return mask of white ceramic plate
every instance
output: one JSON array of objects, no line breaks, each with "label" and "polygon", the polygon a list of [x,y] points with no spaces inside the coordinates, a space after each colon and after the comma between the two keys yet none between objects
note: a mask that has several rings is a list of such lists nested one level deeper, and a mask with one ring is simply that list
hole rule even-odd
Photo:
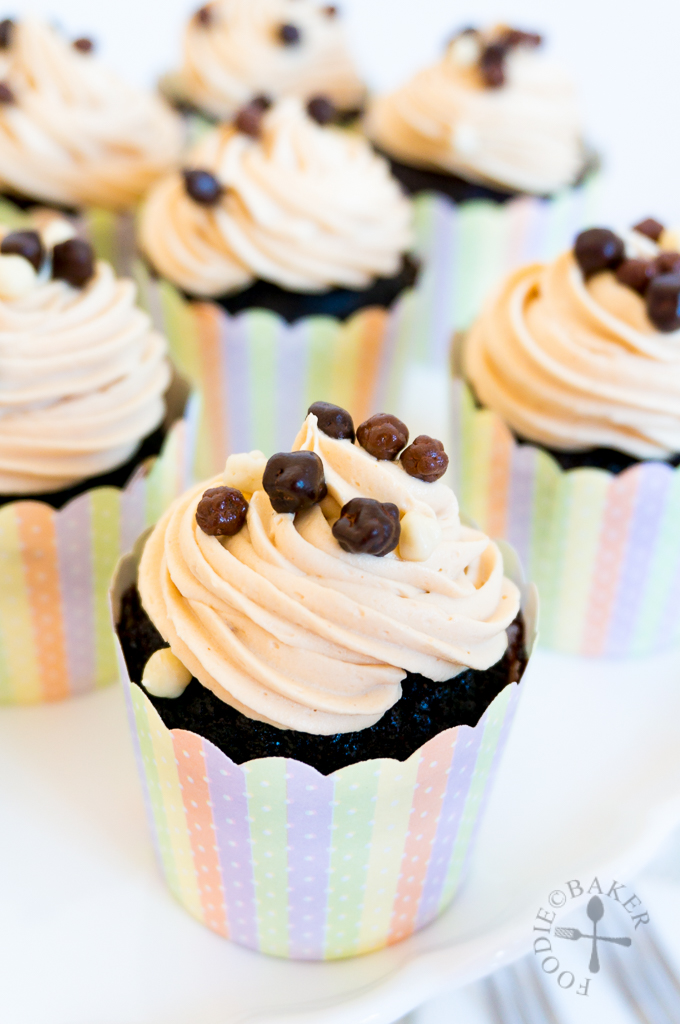
[{"label": "white ceramic plate", "polygon": [[0,711],[0,1019],[15,1024],[242,1024],[389,1024],[428,998],[479,977],[529,948],[533,915],[551,890],[584,872],[609,870],[622,880],[631,879],[680,819],[680,651],[645,661],[594,663],[537,653],[523,684],[524,696],[480,836],[471,873],[458,900],[440,921],[405,943],[369,957],[331,964],[289,964],[245,951],[217,937],[192,920],[166,892],[151,854],[121,696],[117,689],[59,706]]}]

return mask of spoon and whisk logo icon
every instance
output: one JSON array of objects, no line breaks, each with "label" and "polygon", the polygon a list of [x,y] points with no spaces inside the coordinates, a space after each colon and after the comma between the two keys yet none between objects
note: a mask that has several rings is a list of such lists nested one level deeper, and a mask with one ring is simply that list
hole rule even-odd
[{"label": "spoon and whisk logo icon", "polygon": [[592,941],[591,954],[589,968],[590,974],[597,974],[600,970],[598,943],[603,942],[615,944],[624,947],[630,947],[632,943],[631,937],[615,937],[599,935],[597,930],[598,924],[604,917],[605,909],[602,899],[594,895],[587,904],[586,913],[592,924],[592,934],[583,933],[579,929],[570,927],[556,927],[554,931],[555,937],[574,941],[587,939]]}]

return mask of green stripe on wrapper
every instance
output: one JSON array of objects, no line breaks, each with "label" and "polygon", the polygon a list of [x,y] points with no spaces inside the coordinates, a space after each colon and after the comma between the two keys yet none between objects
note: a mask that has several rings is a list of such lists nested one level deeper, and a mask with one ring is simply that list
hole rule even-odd
[{"label": "green stripe on wrapper", "polygon": [[261,952],[286,957],[289,948],[287,891],[287,849],[286,784],[285,760],[277,758],[269,758],[247,763],[244,767],[247,790],[253,873],[259,942]]}]

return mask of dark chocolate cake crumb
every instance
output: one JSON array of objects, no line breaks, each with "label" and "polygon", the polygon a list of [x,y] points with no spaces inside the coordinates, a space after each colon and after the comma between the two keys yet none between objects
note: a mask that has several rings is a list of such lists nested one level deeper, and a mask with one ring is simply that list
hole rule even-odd
[{"label": "dark chocolate cake crumb", "polygon": [[343,321],[362,309],[374,306],[389,309],[403,292],[415,284],[420,268],[415,259],[406,256],[398,273],[390,278],[379,278],[365,290],[338,288],[319,293],[309,293],[289,291],[271,282],[259,279],[250,287],[233,295],[227,295],[215,300],[231,316],[250,309],[267,309],[277,314],[291,324],[310,316],[328,316]]},{"label": "dark chocolate cake crumb", "polygon": [[[194,679],[178,699],[159,698],[147,694],[167,728],[191,731],[210,741],[238,764],[259,758],[279,756],[302,761],[326,776],[345,766],[369,759],[390,758],[405,761],[426,742],[447,729],[461,725],[475,726],[491,703],[507,684],[520,678],[527,664],[523,619],[519,616],[508,630],[509,646],[502,660],[486,671],[469,670],[449,681],[437,683],[410,672],[402,684],[403,696],[376,725],[364,730],[330,736],[319,736],[277,728],[249,719],[219,699]],[[118,631],[131,680],[140,685],[146,662],[155,651],[167,646],[142,607],[137,589],[134,584],[123,594]]]}]

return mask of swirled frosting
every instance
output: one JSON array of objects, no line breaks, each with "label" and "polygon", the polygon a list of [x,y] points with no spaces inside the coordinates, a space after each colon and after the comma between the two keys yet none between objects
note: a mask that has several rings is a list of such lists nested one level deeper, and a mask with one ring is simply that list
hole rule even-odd
[{"label": "swirled frosting", "polygon": [[192,295],[215,296],[242,289],[259,277],[293,291],[318,292],[337,286],[364,289],[377,277],[395,275],[411,240],[411,206],[390,174],[388,167],[360,135],[317,124],[308,116],[299,100],[287,97],[263,116],[261,138],[254,138],[226,125],[207,133],[188,159],[187,166],[209,170],[225,188],[221,200],[214,206],[200,205],[188,195],[181,172],[173,173],[156,184],[148,196],[140,217],[140,245],[158,271]]},{"label": "swirled frosting", "polygon": [[453,42],[440,62],[419,72],[411,80],[392,93],[374,98],[366,118],[366,132],[378,147],[397,160],[410,165],[454,174],[471,181],[528,193],[549,194],[575,181],[584,165],[580,118],[573,84],[553,62],[534,49],[519,47],[506,55],[505,84],[499,88],[487,88],[476,66],[460,56],[460,40]]},{"label": "swirled frosting", "polygon": [[[249,717],[282,727],[324,736],[371,727],[399,699],[406,670],[443,682],[467,668],[486,669],[500,660],[507,646],[506,629],[519,612],[519,594],[514,584],[504,577],[501,552],[483,533],[461,526],[455,495],[444,483],[425,483],[408,475],[398,463],[379,462],[351,440],[335,440],[319,431],[316,417],[310,414],[293,448],[317,452],[323,463],[330,498],[298,516],[275,513],[265,491],[258,490],[251,496],[246,525],[236,536],[223,540],[204,534],[196,524],[196,507],[206,486],[221,485],[222,477],[200,486],[176,501],[148,539],[139,569],[139,589],[145,609],[177,657],[205,687]],[[403,561],[396,552],[383,557],[345,552],[332,535],[332,525],[346,502],[359,496],[396,504],[402,514],[415,511],[439,524],[442,539],[425,562]]]},{"label": "swirled frosting", "polygon": [[92,54],[80,52],[57,34],[53,28],[29,16],[12,27],[9,45],[0,51],[0,80],[10,88],[14,101],[0,103],[0,187],[29,197],[68,206],[99,206],[116,210],[132,207],[153,181],[177,162],[182,142],[180,120],[161,98],[129,86],[107,70]]},{"label": "swirled frosting", "polygon": [[59,280],[38,279],[35,287],[21,298],[0,301],[0,494],[30,495],[59,490],[127,462],[141,441],[160,424],[164,416],[164,394],[171,380],[164,339],[151,329],[149,317],[135,306],[136,288],[131,280],[116,278],[110,264],[99,262],[93,279],[81,290]]},{"label": "swirled frosting", "polygon": [[556,449],[575,450],[603,447],[619,450],[638,458],[665,458],[680,450],[680,332],[661,333],[649,322],[643,297],[618,281],[612,271],[605,271],[585,280],[570,250],[548,265],[529,265],[510,276],[468,335],[464,358],[466,373],[480,401],[498,413],[518,435]]},{"label": "swirled frosting", "polygon": [[[342,111],[359,108],[366,93],[349,52],[341,19],[315,0],[215,0],[190,20],[185,31],[183,64],[179,72],[166,77],[162,87],[172,98],[187,101],[217,118],[228,119],[241,107],[261,93],[276,99],[286,95],[294,95],[306,99],[319,94],[327,95]],[[292,25],[299,31],[299,42],[286,46],[278,35],[282,25]]]}]

